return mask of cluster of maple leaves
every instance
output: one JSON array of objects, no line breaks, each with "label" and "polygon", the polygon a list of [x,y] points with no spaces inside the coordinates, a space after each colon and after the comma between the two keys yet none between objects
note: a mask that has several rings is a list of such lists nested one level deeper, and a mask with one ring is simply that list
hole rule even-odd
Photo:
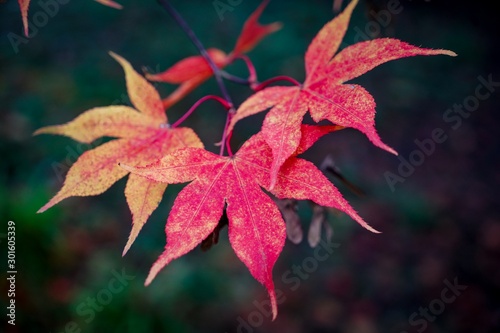
[{"label": "cluster of maple leaves", "polygon": [[[305,55],[306,80],[300,83],[291,78],[280,77],[259,83],[251,62],[245,54],[267,35],[279,29],[281,24],[259,25],[258,20],[268,1],[264,1],[245,23],[233,51],[227,54],[218,49],[208,49],[206,54],[185,58],[162,73],[140,76],[122,56],[109,53],[124,69],[128,93],[134,108],[127,106],[96,107],[85,112],[69,123],[41,128],[35,134],[55,134],[67,136],[87,144],[103,136],[117,138],[82,154],[69,170],[62,188],[39,212],[44,211],[68,197],[97,195],[104,192],[120,179],[129,175],[124,194],[132,214],[132,230],[123,254],[127,252],[150,215],[157,208],[168,184],[188,183],[177,196],[166,223],[167,242],[164,251],[152,267],[146,281],[146,286],[171,261],[189,252],[217,231],[222,217],[227,218],[229,241],[237,256],[248,268],[253,277],[267,288],[272,305],[273,319],[278,312],[272,276],[273,267],[285,243],[286,226],[277,204],[263,189],[279,199],[310,200],[320,206],[336,208],[346,213],[366,229],[376,233],[355,211],[336,188],[313,163],[298,157],[324,135],[345,128],[354,128],[364,133],[373,144],[392,153],[393,149],[382,142],[374,127],[375,100],[363,87],[347,82],[390,60],[417,55],[456,55],[450,51],[419,48],[395,39],[385,38],[361,42],[345,48],[335,55],[346,31],[352,12],[358,1],[352,0],[344,11],[324,26],[310,43]],[[168,121],[165,111],[214,74],[220,78],[224,67],[237,59],[242,59],[249,65],[250,77],[243,81],[256,92],[236,109],[225,97],[209,96],[200,100],[180,119],[172,124]],[[218,100],[228,111],[219,154],[207,151],[193,129],[178,126],[199,104],[208,99]],[[269,108],[260,132],[248,139],[234,155],[228,143],[235,126],[240,120]],[[180,85],[173,93],[163,99],[146,79]],[[334,125],[324,126],[303,124],[303,117],[309,111],[314,121],[328,120]],[[291,82],[292,86],[267,86],[281,79]],[[27,1],[20,1],[21,7],[27,9]]]}]

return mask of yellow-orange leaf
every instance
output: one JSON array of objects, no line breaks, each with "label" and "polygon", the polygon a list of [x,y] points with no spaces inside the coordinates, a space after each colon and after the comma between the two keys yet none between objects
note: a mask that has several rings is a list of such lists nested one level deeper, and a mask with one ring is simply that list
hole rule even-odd
[{"label": "yellow-orange leaf", "polygon": [[173,129],[163,128],[153,132],[149,137],[139,138],[118,139],[106,143],[82,154],[69,170],[61,190],[45,205],[38,211],[43,212],[64,199],[73,196],[89,196],[101,194],[128,173],[118,166],[119,162],[135,165],[145,165],[153,162],[168,153],[178,149],[191,146],[198,147],[203,146],[194,132],[188,128],[177,128]]},{"label": "yellow-orange leaf", "polygon": [[162,122],[149,116],[142,114],[131,108],[126,106],[110,106],[108,107],[101,107],[92,109],[85,112],[67,124],[44,127],[34,132],[34,134],[55,134],[67,136],[75,140],[86,143],[91,143],[96,139],[105,136],[121,138],[127,138],[140,137],[146,135],[159,128]]},{"label": "yellow-orange leaf", "polygon": [[136,72],[130,64],[130,63],[120,56],[112,52],[109,53],[114,59],[118,61],[125,71],[128,94],[132,103],[136,108],[138,110],[150,116],[163,122],[167,122],[167,120],[163,106],[159,94],[153,86],[147,82],[147,80]]},{"label": "yellow-orange leaf", "polygon": [[[146,165],[157,160],[166,154],[171,153],[180,148],[191,147],[203,148],[203,145],[195,133],[189,128],[169,128],[159,94],[149,82],[139,75],[125,59],[113,53],[111,54],[124,68],[129,96],[137,110],[126,106],[112,106],[91,109],[67,124],[47,127],[37,130],[34,134],[53,134],[64,135],[85,143],[89,143],[100,137],[109,136],[118,138],[82,154],[69,170],[61,190],[38,211],[43,212],[64,199],[73,196],[88,196],[101,194],[128,173],[117,164],[123,162],[136,166]],[[134,176],[127,182],[126,196],[133,218],[133,228],[124,252],[128,250],[147,219],[158,205],[167,186],[138,176]]]}]

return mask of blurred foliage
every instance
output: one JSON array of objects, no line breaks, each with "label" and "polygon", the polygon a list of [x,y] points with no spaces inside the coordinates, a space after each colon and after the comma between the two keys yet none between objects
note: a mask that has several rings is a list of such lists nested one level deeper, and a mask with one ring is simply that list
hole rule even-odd
[{"label": "blurred foliage", "polygon": [[[21,20],[16,0],[0,2],[0,145],[1,159],[0,216],[2,221],[15,220],[17,268],[16,293],[16,327],[4,326],[11,332],[130,332],[415,332],[421,326],[411,326],[409,316],[440,296],[445,278],[452,282],[455,277],[469,288],[429,324],[428,332],[498,332],[500,327],[499,296],[500,222],[499,181],[498,92],[494,93],[455,131],[444,125],[442,117],[446,110],[473,93],[480,75],[500,80],[497,16],[492,4],[475,5],[468,2],[444,3],[400,0],[404,9],[381,28],[379,36],[392,36],[419,46],[451,49],[459,54],[458,58],[428,57],[405,59],[384,65],[355,80],[372,93],[377,101],[377,127],[382,138],[406,158],[416,148],[414,140],[428,138],[434,128],[443,128],[449,138],[392,193],[383,175],[387,170],[396,173],[400,160],[371,145],[363,135],[348,129],[322,139],[305,156],[318,164],[330,153],[346,177],[367,191],[366,197],[355,198],[342,183],[336,184],[369,223],[384,233],[377,235],[369,233],[344,216],[329,218],[335,232],[333,240],[341,245],[294,289],[284,274],[314,257],[306,242],[297,246],[288,242],[275,268],[276,285],[284,294],[277,321],[258,314],[255,303],[266,302],[266,291],[253,280],[230,248],[225,230],[219,243],[206,253],[196,250],[168,266],[147,289],[142,285],[149,268],[165,244],[164,224],[174,197],[182,185],[169,186],[162,202],[125,258],[119,257],[128,236],[131,219],[123,196],[124,180],[99,197],[69,198],[43,214],[34,214],[61,186],[62,175],[54,171],[55,162],[68,167],[87,147],[63,137],[30,135],[38,127],[67,122],[89,108],[128,102],[121,68],[106,53],[111,50],[125,57],[139,70],[143,66],[159,72],[182,58],[196,53],[189,40],[155,1],[120,0],[125,9],[117,11],[88,0],[68,2],[15,53],[7,37],[10,32],[21,36]],[[332,1],[273,1],[262,15],[262,22],[282,21],[285,28],[265,39],[250,55],[261,80],[281,74],[303,79],[303,55],[313,35],[333,16]],[[244,21],[259,2],[243,0],[220,19],[211,1],[172,1],[207,46],[230,51]],[[185,122],[198,132],[208,149],[215,152],[224,120],[224,109],[208,102]],[[387,1],[365,0],[357,7],[344,43],[353,44],[377,12],[387,7]],[[167,112],[170,119],[177,119],[198,97],[218,91],[212,79]],[[235,148],[258,130],[263,114],[241,122],[232,141]],[[133,277],[120,292],[110,293],[109,284],[121,270]],[[81,311],[91,308],[89,297],[107,301],[108,294],[113,296],[92,318]],[[230,91],[238,104],[251,93],[248,88],[229,83]],[[306,228],[312,215],[310,208],[301,202],[300,214]],[[0,247],[2,272],[6,272],[6,243],[3,238]],[[227,70],[238,75],[247,75],[240,62]],[[2,307],[6,306],[7,281],[2,278]],[[33,0],[30,10],[31,17],[43,9]],[[157,85],[163,97],[175,87]],[[249,330],[241,327],[242,320],[256,324]]]}]

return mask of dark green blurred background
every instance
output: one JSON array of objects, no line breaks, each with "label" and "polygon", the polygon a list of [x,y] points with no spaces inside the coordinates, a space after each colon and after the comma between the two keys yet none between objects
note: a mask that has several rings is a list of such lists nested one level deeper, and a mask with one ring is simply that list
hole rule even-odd
[{"label": "dark green blurred background", "polygon": [[[2,277],[2,332],[53,332],[405,332],[498,332],[500,328],[500,249],[499,182],[498,91],[494,91],[455,130],[442,119],[446,110],[474,95],[479,76],[500,81],[497,13],[492,4],[454,1],[450,2],[401,0],[402,11],[382,26],[372,14],[387,9],[387,1],[364,0],[356,9],[344,42],[348,45],[360,39],[356,32],[363,31],[370,37],[392,36],[423,47],[452,49],[459,57],[416,57],[388,63],[355,80],[372,93],[377,103],[377,128],[382,139],[406,159],[418,148],[413,140],[430,138],[433,130],[441,127],[448,138],[402,183],[397,183],[392,192],[384,176],[387,171],[397,174],[400,159],[374,147],[361,133],[348,129],[321,139],[306,156],[318,165],[330,153],[346,177],[366,191],[367,195],[359,199],[340,183],[334,181],[360,214],[383,234],[371,234],[345,216],[330,218],[338,248],[301,280],[292,272],[294,266],[314,262],[314,251],[304,242],[298,246],[288,242],[274,269],[276,287],[285,293],[275,323],[254,304],[266,302],[266,292],[250,275],[231,250],[225,228],[220,243],[204,254],[198,248],[162,271],[150,287],[142,286],[150,266],[161,252],[165,243],[164,226],[171,204],[181,186],[170,186],[159,208],[150,219],[126,257],[120,257],[130,230],[131,219],[123,194],[125,183],[122,179],[101,197],[69,198],[42,214],[34,213],[58,191],[63,183],[53,167],[54,163],[71,164],[86,147],[64,137],[30,135],[38,127],[67,122],[91,107],[127,103],[123,71],[108,54],[109,49],[127,58],[139,71],[143,65],[154,71],[164,70],[179,59],[197,53],[187,38],[155,1],[119,0],[125,7],[120,12],[89,1],[69,1],[15,53],[7,36],[10,31],[21,36],[21,20],[16,0],[0,2],[0,144],[1,160],[0,217],[2,221],[0,267],[6,272],[6,222],[16,221],[16,256],[18,273],[16,283],[16,327],[6,325],[7,280]],[[303,80],[303,55],[314,34],[333,16],[331,1],[272,1],[262,16],[261,22],[283,21],[284,28],[266,39],[250,53],[261,80],[283,74]],[[230,52],[243,22],[260,2],[243,0],[220,19],[211,1],[172,1],[207,47],[217,47]],[[207,102],[185,123],[196,130],[209,150],[215,151],[224,121],[224,110]],[[200,96],[219,92],[212,79],[167,112],[171,120],[178,119]],[[264,113],[241,122],[232,141],[235,148],[258,130]],[[468,288],[441,310],[439,301],[447,282],[456,280]],[[231,92],[238,104],[250,94],[248,88],[228,83]],[[306,204],[299,205],[305,228],[309,223],[311,208]],[[116,292],[110,292],[110,285],[120,273],[127,275]],[[244,77],[245,68],[238,63],[227,70]],[[420,311],[431,306],[438,315],[424,318]],[[158,88],[164,97],[174,87],[160,83]],[[37,1],[32,1],[30,16],[42,10]],[[92,308],[91,298],[103,301]]]}]

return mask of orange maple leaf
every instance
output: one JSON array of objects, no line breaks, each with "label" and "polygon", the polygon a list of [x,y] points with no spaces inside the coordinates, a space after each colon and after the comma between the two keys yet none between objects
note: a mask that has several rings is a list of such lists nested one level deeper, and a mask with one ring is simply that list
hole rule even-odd
[{"label": "orange maple leaf", "polygon": [[[148,73],[145,74],[146,78],[152,81],[163,82],[173,84],[181,84],[177,89],[163,100],[164,107],[168,108],[184,97],[212,76],[213,72],[209,64],[203,56],[199,55],[197,56],[191,56],[176,63],[166,71],[154,74]],[[259,25],[258,20],[269,0],[265,0],[261,4],[250,16],[246,21],[238,38],[233,51],[229,55],[217,48],[211,48],[207,50],[210,57],[218,68],[223,68],[233,62],[235,58],[249,51],[254,48],[256,44],[266,36],[280,29],[282,25],[277,22],[266,25]]]},{"label": "orange maple leaf", "polygon": [[[37,212],[43,212],[64,199],[73,196],[88,196],[101,194],[129,172],[118,166],[118,162],[124,162],[133,165],[146,165],[179,148],[190,147],[203,148],[203,145],[195,133],[189,128],[169,128],[160,97],[154,87],[138,74],[126,60],[114,53],[110,53],[120,64],[125,71],[128,95],[136,109],[126,106],[112,106],[95,108],[85,112],[67,124],[45,127],[38,130],[33,134],[53,134],[64,135],[85,143],[92,143],[95,139],[105,136],[118,138],[82,154],[69,170],[61,190]],[[136,175],[130,175],[124,192],[133,217],[133,228],[123,253],[126,253],[150,215],[157,207],[166,188],[166,184],[159,183]]]},{"label": "orange maple leaf", "polygon": [[269,87],[259,91],[244,102],[238,109],[229,126],[229,132],[239,120],[272,107],[266,116],[262,128],[267,143],[272,147],[274,159],[271,171],[271,187],[276,181],[279,168],[296,150],[301,138],[300,125],[307,110],[316,122],[326,119],[337,125],[354,128],[364,133],[373,144],[392,153],[397,154],[394,150],[382,142],[375,129],[375,100],[362,86],[344,83],[365,73],[377,66],[390,60],[417,55],[443,55],[456,56],[452,51],[419,48],[395,39],[384,38],[358,43],[345,48],[333,57],[338,48],[345,33],[353,10],[359,0],[353,0],[343,12],[324,26],[310,44],[305,55],[306,80],[301,86],[281,86]]},{"label": "orange maple leaf", "polygon": [[[248,140],[234,156],[229,157],[219,156],[200,148],[187,148],[178,150],[147,166],[133,167],[121,164],[126,170],[154,181],[170,184],[190,182],[177,196],[166,224],[167,243],[164,251],[153,265],[145,283],[148,286],[161,269],[173,260],[187,253],[197,246],[215,230],[225,208],[229,224],[229,240],[236,254],[249,269],[253,277],[266,287],[270,297],[274,319],[277,314],[277,305],[272,276],[272,269],[283,247],[286,238],[285,225],[279,210],[274,201],[262,191],[261,187],[269,191],[278,198],[309,199],[322,206],[333,207],[343,211],[367,229],[377,233],[354,210],[330,181],[310,162],[293,156],[288,159],[278,174],[276,185],[271,190],[269,180],[269,174],[273,159],[272,151],[265,141],[262,133],[258,133]],[[313,126],[302,125],[303,139],[296,153],[301,153],[309,147],[321,136],[338,128],[333,126],[318,129]]]}]

